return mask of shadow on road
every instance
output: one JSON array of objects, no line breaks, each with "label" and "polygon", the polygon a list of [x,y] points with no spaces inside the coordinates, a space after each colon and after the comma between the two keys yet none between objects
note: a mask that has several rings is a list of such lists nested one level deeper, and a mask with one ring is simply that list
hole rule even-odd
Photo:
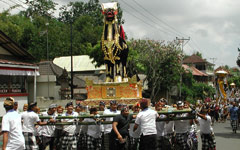
[{"label": "shadow on road", "polygon": [[231,132],[227,133],[226,132],[224,133],[215,133],[216,138],[217,136],[225,138],[233,138],[240,139],[240,133],[236,133],[236,134]]}]

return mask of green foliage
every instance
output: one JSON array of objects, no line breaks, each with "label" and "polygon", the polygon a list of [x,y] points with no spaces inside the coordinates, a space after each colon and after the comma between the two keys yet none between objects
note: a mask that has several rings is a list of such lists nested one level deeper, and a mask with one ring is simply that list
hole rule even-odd
[{"label": "green foliage", "polygon": [[233,76],[229,78],[228,79],[228,84],[235,83],[236,87],[239,88],[240,88],[240,76]]},{"label": "green foliage", "polygon": [[182,72],[182,68],[180,63],[180,56],[181,52],[179,48],[176,43],[172,42],[166,43],[162,41],[161,42],[157,41],[149,40],[132,40],[129,44],[130,50],[129,57],[129,61],[133,61],[137,67],[138,72],[142,72],[147,76],[146,78],[148,82],[148,87],[150,88],[151,94],[151,100],[155,101],[159,98],[159,94],[161,91],[165,91],[169,90],[172,86],[176,85],[180,80],[180,73]]},{"label": "green foliage", "polygon": [[204,58],[202,56],[202,53],[198,51],[194,54],[200,57],[200,58]]},{"label": "green foliage", "polygon": [[198,82],[195,81],[191,72],[187,72],[189,73],[184,73],[182,77],[183,77],[182,92],[182,98],[185,100],[189,101],[191,103],[195,104],[196,102],[196,100],[200,99],[204,100],[207,97],[213,98],[213,97],[215,93],[215,88],[214,88],[206,83],[202,83]]},{"label": "green foliage", "polygon": [[201,99],[203,100],[207,97],[213,98],[213,97],[215,93],[215,88],[212,87],[205,83],[196,82],[189,74],[184,74],[183,77],[182,93],[182,97],[183,99],[188,101],[192,103],[195,103],[197,99]]},{"label": "green foliage", "polygon": [[[101,6],[98,0],[91,0],[87,2],[70,2],[67,6],[63,6],[60,10],[60,18],[54,18],[53,14],[56,9],[57,4],[52,1],[54,0],[27,0],[26,3],[28,5],[28,9],[19,13],[20,14],[11,15],[9,11],[15,8],[10,8],[6,11],[0,13],[0,29],[5,33],[11,38],[18,43],[32,54],[36,59],[38,61],[47,59],[47,40],[48,44],[49,56],[50,60],[56,57],[63,56],[70,56],[70,28],[72,22],[73,38],[73,55],[78,55],[85,54],[90,55],[95,58],[96,61],[99,61],[98,64],[103,64],[102,57],[102,52],[100,48],[100,41],[102,33],[103,23],[103,16],[101,12]],[[119,19],[122,20],[122,12],[119,7]]]},{"label": "green foliage", "polygon": [[56,9],[55,6],[56,8],[57,3],[53,2],[53,0],[26,0],[26,5],[27,3],[28,7],[26,11],[22,12],[26,17],[34,17],[32,18],[39,16],[50,18],[53,17],[53,14]]}]

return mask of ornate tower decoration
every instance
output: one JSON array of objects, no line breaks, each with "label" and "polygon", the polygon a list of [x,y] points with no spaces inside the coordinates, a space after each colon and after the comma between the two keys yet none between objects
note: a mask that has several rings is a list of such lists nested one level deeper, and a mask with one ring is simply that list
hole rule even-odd
[{"label": "ornate tower decoration", "polygon": [[118,11],[117,6],[117,2],[113,2],[111,3],[104,3],[100,6],[102,6],[102,13],[104,16],[104,25],[102,37],[101,41],[102,43],[102,50],[104,54],[104,59],[106,67],[106,82],[120,82],[124,81],[127,82],[126,63],[127,63],[128,51],[129,51],[125,40],[125,36],[124,31],[122,27],[118,25],[117,16]]}]

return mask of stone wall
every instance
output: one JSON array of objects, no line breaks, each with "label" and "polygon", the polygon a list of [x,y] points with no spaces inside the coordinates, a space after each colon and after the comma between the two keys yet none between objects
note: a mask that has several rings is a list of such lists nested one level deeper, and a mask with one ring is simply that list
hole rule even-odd
[{"label": "stone wall", "polygon": [[37,97],[37,106],[41,109],[45,109],[47,110],[50,105],[53,104],[57,104],[58,106],[60,105],[65,108],[65,106],[68,102],[73,101],[74,106],[76,104],[76,100],[52,100],[46,99],[43,97]]}]

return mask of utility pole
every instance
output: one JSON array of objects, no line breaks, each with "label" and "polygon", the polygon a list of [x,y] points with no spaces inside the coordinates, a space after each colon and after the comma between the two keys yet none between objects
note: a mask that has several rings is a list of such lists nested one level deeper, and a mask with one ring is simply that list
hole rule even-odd
[{"label": "utility pole", "polygon": [[47,88],[48,94],[48,100],[49,98],[49,88],[50,90],[49,85],[49,71],[50,67],[49,56],[48,41],[48,28],[49,24],[48,21],[45,25],[47,26],[47,33],[46,31],[47,37],[47,57],[48,71],[47,70],[48,74],[47,72],[48,76],[47,74],[48,82],[48,90]]},{"label": "utility pole", "polygon": [[212,61],[215,66],[215,60],[216,62],[217,58],[210,58],[208,59],[212,60]]},{"label": "utility pole", "polygon": [[[190,38],[191,37],[187,38],[182,38],[184,37],[180,38],[176,37],[176,41],[177,39],[182,45],[182,55],[184,51],[183,47],[189,42]],[[181,98],[182,94],[182,72],[180,75],[180,82],[179,95],[179,99],[182,100]],[[183,63],[183,57],[181,57],[181,67]]]},{"label": "utility pole", "polygon": [[72,33],[72,28],[73,18],[71,17],[70,27],[71,29],[70,37],[71,39],[71,45],[70,49],[71,53],[71,99],[75,98],[74,97],[74,96],[73,93],[74,95],[73,90],[73,59],[72,44],[72,38],[73,40]]}]

